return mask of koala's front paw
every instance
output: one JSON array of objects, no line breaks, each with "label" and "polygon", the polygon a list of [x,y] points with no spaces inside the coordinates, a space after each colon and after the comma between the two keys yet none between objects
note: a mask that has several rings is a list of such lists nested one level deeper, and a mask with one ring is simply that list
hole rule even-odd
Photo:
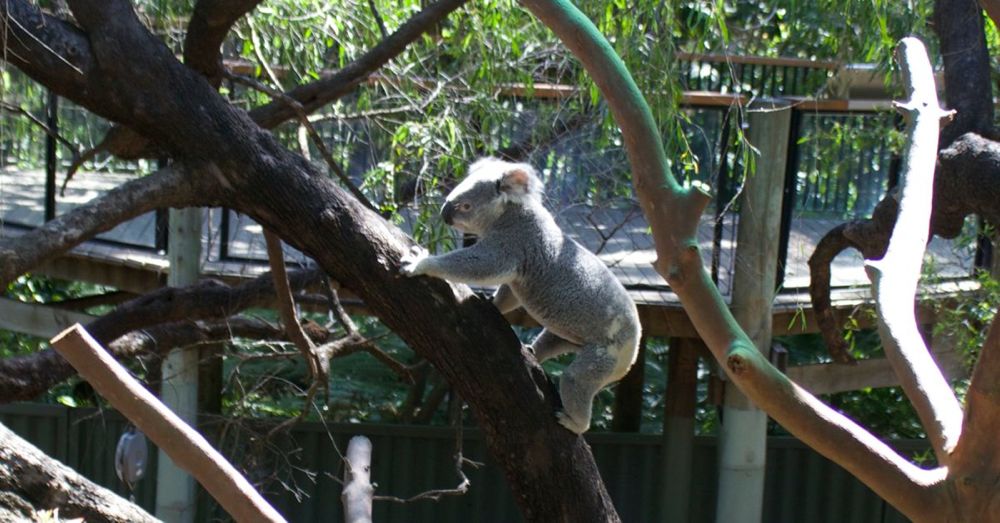
[{"label": "koala's front paw", "polygon": [[559,410],[555,415],[559,423],[572,432],[578,434],[582,434],[589,429],[589,424],[581,424],[568,415],[565,411]]},{"label": "koala's front paw", "polygon": [[409,252],[401,257],[400,262],[400,272],[406,276],[416,276],[422,274],[421,267],[421,263],[430,255],[426,250],[419,246],[412,246]]}]

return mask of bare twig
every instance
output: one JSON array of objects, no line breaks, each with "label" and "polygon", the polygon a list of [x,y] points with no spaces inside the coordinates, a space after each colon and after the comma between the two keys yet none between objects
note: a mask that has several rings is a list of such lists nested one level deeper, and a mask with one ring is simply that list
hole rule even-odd
[{"label": "bare twig", "polygon": [[67,171],[60,189],[60,196],[65,196],[65,192],[68,184],[76,173],[82,166],[86,162],[95,158],[98,153],[105,150],[103,146],[104,142],[103,142],[93,147],[86,149],[83,153],[79,154],[74,153],[74,157]]},{"label": "bare twig", "polygon": [[464,438],[463,423],[461,412],[464,402],[458,398],[452,404],[450,415],[452,423],[455,428],[455,451],[453,455],[455,471],[460,480],[458,485],[451,489],[439,489],[426,491],[407,498],[403,498],[392,496],[374,496],[375,501],[386,501],[403,504],[423,500],[430,500],[437,501],[446,496],[456,496],[466,494],[471,484],[463,469],[466,464],[474,468],[482,467],[482,463],[467,459],[463,454],[463,444]]},{"label": "bare twig", "polygon": [[329,359],[321,356],[322,354],[307,336],[298,320],[284,264],[284,257],[280,239],[273,233],[265,229],[264,233],[269,262],[275,285],[278,309],[283,321],[286,333],[301,353],[309,369],[311,383],[306,394],[305,406],[297,417],[289,419],[273,428],[268,436],[280,431],[289,426],[296,423],[307,416],[316,393],[320,387],[326,387],[328,378],[328,371]]},{"label": "bare twig", "polygon": [[333,120],[342,121],[349,120],[370,119],[411,112],[423,112],[433,103],[440,94],[446,82],[439,82],[427,96],[423,97],[420,103],[397,107],[370,110],[351,113],[332,113],[315,115],[308,118],[312,123],[316,123]]},{"label": "bare twig", "polygon": [[[324,293],[330,313],[334,318],[344,329],[352,343],[362,350],[366,351],[411,385],[414,381],[411,367],[403,364],[378,347],[373,340],[365,338],[360,332],[357,327],[344,308],[337,291],[338,284],[333,280],[328,278],[323,288]],[[319,352],[329,351],[329,358],[339,354],[343,349],[332,346],[326,347],[321,347]]]},{"label": "bare twig", "polygon": [[606,246],[608,241],[629,222],[639,209],[636,207],[631,207],[624,217],[609,231],[606,234],[602,229],[602,225],[595,220],[592,213],[587,215],[586,218],[591,225],[593,229],[601,238],[601,242],[594,251],[595,254],[600,254]]},{"label": "bare twig", "polygon": [[26,117],[32,124],[43,130],[46,134],[64,145],[71,153],[74,159],[79,158],[79,152],[76,146],[63,137],[53,129],[52,129],[44,122],[27,110],[17,105],[4,101],[0,101],[0,109]]},{"label": "bare twig", "polygon": [[343,306],[338,293],[339,284],[331,279],[327,278],[322,290],[326,299],[330,314],[334,316],[334,318],[345,330],[349,334],[357,334],[358,330],[356,325],[347,313]]},{"label": "bare twig", "polygon": [[[372,210],[378,211],[364,194],[351,180],[335,160],[319,134],[309,120],[308,115],[302,104],[286,94],[271,88],[251,78],[226,71],[226,77],[260,91],[286,104],[294,110],[300,124],[304,127],[319,151],[324,161],[345,187],[364,205]],[[269,69],[264,69],[272,75],[274,74]]]},{"label": "bare twig", "polygon": [[318,359],[315,346],[307,335],[297,317],[291,289],[286,271],[281,240],[272,232],[265,230],[264,232],[266,247],[277,299],[277,308],[282,319],[287,336],[298,348],[306,362],[313,380],[325,380],[326,374]]},{"label": "bare twig", "polygon": [[389,33],[385,25],[384,21],[373,0],[368,0],[368,4],[374,18],[380,31],[382,38],[385,39],[389,37]]}]

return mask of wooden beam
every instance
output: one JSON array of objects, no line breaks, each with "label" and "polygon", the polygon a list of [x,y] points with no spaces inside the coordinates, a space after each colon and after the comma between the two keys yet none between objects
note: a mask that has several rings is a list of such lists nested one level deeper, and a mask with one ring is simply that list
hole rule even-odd
[{"label": "wooden beam", "polygon": [[[871,388],[898,386],[899,380],[888,361],[882,358],[860,360],[854,365],[832,363],[796,366],[787,369],[786,374],[799,385],[814,394],[826,394]],[[968,377],[968,370],[961,355],[954,350],[931,353],[948,381]]]},{"label": "wooden beam", "polygon": [[95,316],[41,304],[31,304],[5,298],[0,298],[0,329],[8,330],[33,336],[49,339],[75,323],[86,324],[95,319]]},{"label": "wooden beam", "polygon": [[699,53],[679,52],[674,56],[680,61],[690,61],[724,63],[742,64],[765,65],[779,67],[793,67],[834,70],[842,66],[844,62],[825,60],[819,60],[791,57],[776,57]]},{"label": "wooden beam", "polygon": [[113,287],[119,290],[140,294],[162,287],[165,281],[165,274],[159,271],[128,266],[117,262],[108,262],[76,255],[65,255],[47,262],[33,272],[55,278],[79,281],[86,281],[91,283]]}]

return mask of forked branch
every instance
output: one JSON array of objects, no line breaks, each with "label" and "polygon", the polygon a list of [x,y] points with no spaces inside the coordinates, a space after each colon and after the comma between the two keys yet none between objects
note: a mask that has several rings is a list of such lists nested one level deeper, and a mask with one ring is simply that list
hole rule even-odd
[{"label": "forked branch", "polygon": [[873,287],[879,319],[879,331],[887,357],[900,380],[903,389],[918,413],[940,463],[946,464],[961,432],[962,410],[951,388],[933,359],[919,331],[916,319],[914,301],[928,234],[931,213],[933,184],[940,120],[951,115],[939,107],[932,69],[923,44],[914,37],[901,40],[897,51],[909,100],[896,104],[907,120],[906,134],[908,146],[904,156],[898,214],[885,256],[879,260],[869,260],[866,265]]},{"label": "forked branch", "polygon": [[682,189],[669,172],[658,131],[649,108],[623,63],[594,25],[567,0],[526,0],[523,4],[552,29],[583,64],[604,96],[621,130],[633,172],[633,180],[642,208],[651,227],[658,258],[655,267],[676,292],[699,334],[736,385],[754,402],[801,440],[844,467],[903,512],[914,517],[937,513],[946,501],[943,491],[929,487],[940,484],[945,475],[944,469],[925,471],[912,464],[863,428],[821,402],[768,363],[735,322],[724,301],[705,270],[697,248],[697,224],[709,196],[702,191]]}]

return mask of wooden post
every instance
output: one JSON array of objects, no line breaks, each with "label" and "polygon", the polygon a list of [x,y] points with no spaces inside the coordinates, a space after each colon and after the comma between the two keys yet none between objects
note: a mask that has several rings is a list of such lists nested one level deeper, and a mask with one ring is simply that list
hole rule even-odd
[{"label": "wooden post", "polygon": [[694,431],[694,421],[697,393],[698,345],[704,345],[701,340],[686,338],[672,338],[669,345],[663,433],[664,443],[663,473],[664,483],[663,497],[665,505],[663,521],[672,522],[685,522],[690,520],[690,504]]},{"label": "wooden post", "polygon": [[[734,317],[759,350],[767,354],[772,338],[772,306],[775,290],[783,190],[791,115],[790,106],[773,102],[752,107],[749,112],[749,140],[759,151],[754,172],[748,177],[741,195],[737,237],[736,262],[731,305]],[[736,387],[726,383],[719,447],[719,490],[717,500],[716,521],[728,523],[755,523],[761,520],[765,470],[767,414],[755,407]]]},{"label": "wooden post", "polygon": [[[170,209],[168,243],[170,270],[167,281],[169,286],[178,287],[196,283],[200,275],[202,210],[198,208]],[[162,371],[161,400],[190,426],[197,426],[198,384],[199,351],[180,348],[170,352],[163,361]],[[196,505],[195,486],[193,479],[161,450],[158,456],[156,505],[155,516],[169,523],[190,523],[194,521]]]}]

